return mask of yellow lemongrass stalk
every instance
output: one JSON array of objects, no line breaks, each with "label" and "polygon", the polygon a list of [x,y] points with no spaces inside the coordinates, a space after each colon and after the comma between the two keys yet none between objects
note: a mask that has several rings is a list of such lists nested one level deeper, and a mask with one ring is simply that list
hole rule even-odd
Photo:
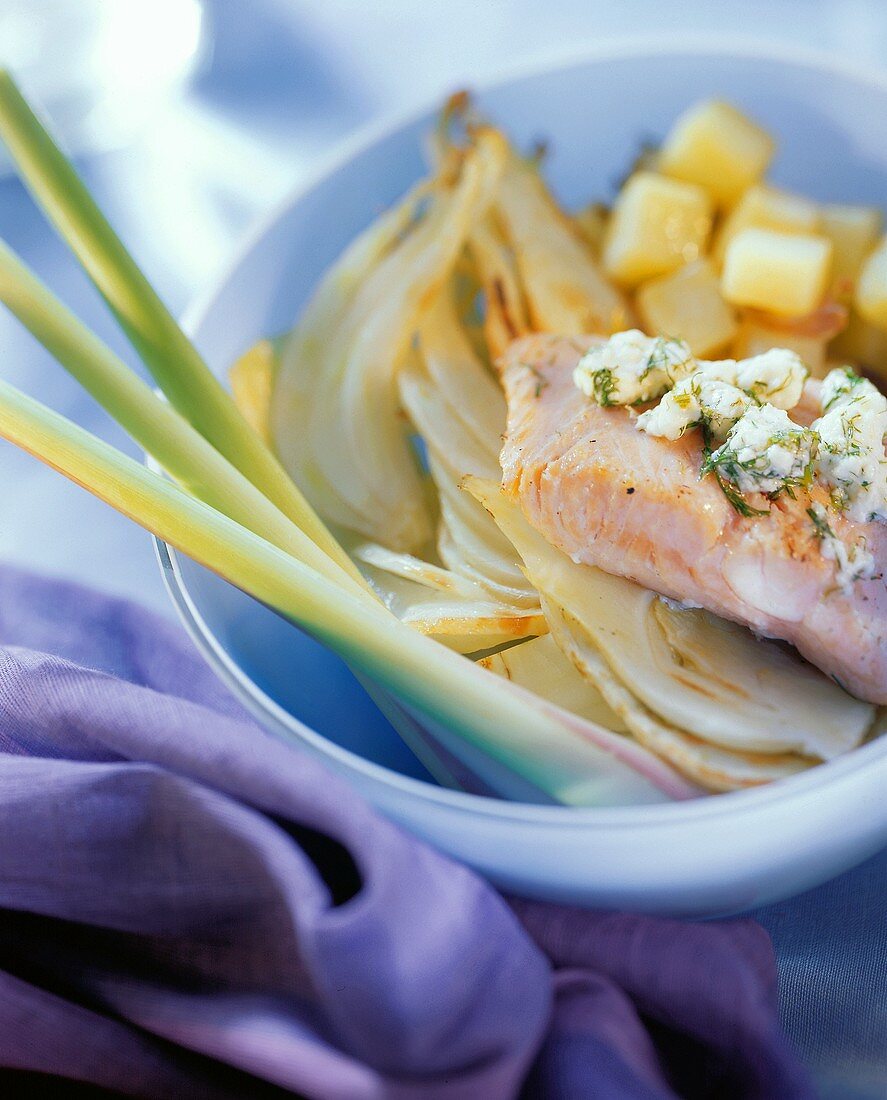
[{"label": "yellow lemongrass stalk", "polygon": [[357,569],[348,561],[348,572],[335,562],[201,435],[72,314],[2,241],[0,241],[0,299],[38,340],[66,368],[138,444],[191,493],[284,550],[294,554],[331,579],[370,594]]},{"label": "yellow lemongrass stalk", "polygon": [[173,406],[235,466],[346,571],[353,568],[347,556],[265,444],[244,419],[226,390],[219,383],[121,242],[74,169],[25,100],[9,73],[0,69],[0,134],[28,188],[80,261],[110,307],[137,352]]},{"label": "yellow lemongrass stalk", "polygon": [[564,803],[619,803],[692,797],[697,791],[666,765],[625,738],[588,723],[522,691],[400,623],[382,605],[350,592],[179,488],[8,385],[0,381],[0,435],[35,455],[172,545],[279,612],[339,653],[351,666],[396,694],[399,700],[469,740]]}]

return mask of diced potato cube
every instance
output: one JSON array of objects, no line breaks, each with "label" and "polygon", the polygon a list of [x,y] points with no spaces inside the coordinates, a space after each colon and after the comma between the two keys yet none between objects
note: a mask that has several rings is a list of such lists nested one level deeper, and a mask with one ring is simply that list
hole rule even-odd
[{"label": "diced potato cube", "polygon": [[660,171],[672,177],[703,186],[720,207],[731,207],[748,188],[763,177],[775,150],[774,141],[766,131],[731,105],[717,101],[706,101],[690,108],[677,119],[663,145],[657,162]]},{"label": "diced potato cube", "polygon": [[796,352],[814,377],[823,377],[827,371],[827,350],[831,339],[845,327],[847,320],[847,311],[845,307],[832,303],[827,303],[808,316],[789,320],[755,310],[745,310],[741,318],[739,334],[733,346],[733,355],[736,359],[751,357],[775,348],[783,348]]},{"label": "diced potato cube", "polygon": [[830,276],[832,245],[828,239],[811,235],[795,235],[769,230],[752,228],[744,230],[734,237],[727,249],[721,283],[722,292],[726,300],[738,306],[750,306],[783,316],[801,316],[812,312],[822,300]]},{"label": "diced potato cube", "polygon": [[877,245],[882,229],[882,214],[877,208],[862,206],[831,204],[823,207],[823,219],[822,232],[832,240],[834,250],[833,257],[833,274],[835,295],[842,300],[849,300],[852,296],[857,278],[865,261]]},{"label": "diced potato cube", "polygon": [[887,329],[887,238],[886,236],[868,258],[863,266],[859,275],[855,297],[856,308],[863,318],[882,329]]},{"label": "diced potato cube", "polygon": [[817,233],[822,225],[822,213],[816,203],[802,196],[767,185],[756,185],[745,192],[736,206],[727,217],[716,235],[712,250],[713,257],[718,265],[722,264],[730,241],[741,231],[748,228],[760,228],[792,233]]},{"label": "diced potato cube", "polygon": [[686,341],[694,355],[704,357],[722,349],[734,339],[737,329],[735,313],[721,296],[718,276],[710,262],[704,258],[667,275],[643,284],[637,292],[637,307],[647,332],[652,335],[666,334]]},{"label": "diced potato cube", "polygon": [[855,311],[851,311],[850,317],[845,330],[836,337],[829,346],[829,356],[872,370],[883,377],[887,375],[887,331],[868,322]]},{"label": "diced potato cube", "polygon": [[609,216],[609,209],[601,203],[591,203],[577,212],[573,217],[574,222],[582,238],[589,247],[596,258],[600,256],[603,247]]},{"label": "diced potato cube", "polygon": [[705,191],[696,185],[672,180],[650,172],[640,172],[632,176],[618,196],[611,216],[603,252],[603,267],[612,278],[625,287],[632,287],[643,281],[667,273],[701,256],[711,229],[712,217],[711,201]]}]

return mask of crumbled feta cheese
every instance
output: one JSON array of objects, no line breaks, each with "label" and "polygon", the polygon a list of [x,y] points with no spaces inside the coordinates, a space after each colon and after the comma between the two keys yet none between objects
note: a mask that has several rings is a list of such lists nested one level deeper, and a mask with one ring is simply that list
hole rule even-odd
[{"label": "crumbled feta cheese", "polygon": [[815,504],[807,511],[814,523],[815,536],[820,540],[821,555],[826,559],[836,562],[836,579],[838,586],[847,593],[855,581],[872,578],[875,574],[875,561],[871,552],[867,550],[864,537],[850,547],[837,536],[829,523],[826,509],[820,504]]},{"label": "crumbled feta cheese", "polygon": [[761,402],[767,402],[779,409],[788,410],[794,408],[801,399],[808,371],[798,355],[788,349],[774,348],[761,354],[737,362],[735,377],[729,380]]},{"label": "crumbled feta cheese", "polygon": [[846,592],[856,580],[869,579],[875,575],[875,561],[871,552],[866,549],[864,541],[848,547],[841,539],[834,537],[823,541],[821,548],[822,557],[836,561],[836,582]]},{"label": "crumbled feta cheese", "polygon": [[695,369],[696,364],[688,347],[684,342],[663,337],[649,338],[637,329],[615,334],[603,345],[591,349],[581,358],[574,371],[573,378],[576,386],[599,404],[603,406],[640,404],[657,398],[679,380]]},{"label": "crumbled feta cheese", "polygon": [[887,429],[887,399],[869,382],[848,369],[832,371],[822,383],[822,416],[809,428],[797,425],[785,414],[800,402],[808,372],[800,358],[792,351],[776,348],[745,360],[696,361],[685,342],[664,337],[649,338],[637,329],[618,333],[583,356],[572,374],[575,385],[602,406],[642,404],[660,398],[659,404],[637,417],[638,428],[654,436],[676,441],[691,427],[702,426],[710,439],[725,443],[705,461],[704,472],[714,470],[723,489],[729,480],[739,492],[728,491],[737,508],[743,510],[742,492],[777,494],[794,485],[808,483],[814,471],[832,490],[832,501],[854,520],[887,519],[887,456],[883,445]]},{"label": "crumbled feta cheese", "polygon": [[744,392],[728,382],[710,376],[708,372],[701,369],[679,383],[663,397],[657,406],[645,412],[638,418],[637,427],[649,434],[671,440],[679,439],[688,428],[705,423],[714,438],[722,439],[733,424],[753,405],[752,399]]},{"label": "crumbled feta cheese", "polygon": [[789,487],[810,481],[817,437],[810,429],[793,423],[784,410],[766,404],[751,407],[730,429],[724,444],[710,456],[703,467],[703,472],[716,469],[720,475],[735,484],[741,493],[754,492],[772,495],[782,492]]},{"label": "crumbled feta cheese", "polygon": [[682,341],[664,337],[648,337],[638,330],[629,330],[615,334],[603,345],[590,349],[581,359],[574,371],[574,384],[600,405],[635,405],[658,398],[697,370],[703,371],[709,378],[737,387],[759,402],[767,401],[779,408],[792,409],[800,399],[808,372],[797,355],[786,349],[773,349],[745,360],[695,361],[687,344]]},{"label": "crumbled feta cheese", "polygon": [[817,472],[824,482],[833,488],[833,500],[852,518],[863,522],[873,519],[887,519],[887,458],[884,447],[884,438],[887,431],[887,399],[867,380],[846,369],[831,371],[822,384],[822,401],[823,415],[812,424],[820,439]]},{"label": "crumbled feta cheese", "polygon": [[678,382],[662,399],[657,407],[641,415],[637,426],[650,434],[673,440],[677,439],[689,428],[698,424],[706,424],[714,438],[723,439],[729,430],[755,403],[767,401],[770,405],[780,409],[793,408],[801,398],[807,371],[798,356],[784,349],[773,349],[765,353],[745,360],[700,361],[697,369],[690,377]]},{"label": "crumbled feta cheese", "polygon": [[831,370],[821,384],[821,405],[824,413],[862,399],[866,400],[877,408],[887,404],[887,400],[869,381],[848,366]]}]

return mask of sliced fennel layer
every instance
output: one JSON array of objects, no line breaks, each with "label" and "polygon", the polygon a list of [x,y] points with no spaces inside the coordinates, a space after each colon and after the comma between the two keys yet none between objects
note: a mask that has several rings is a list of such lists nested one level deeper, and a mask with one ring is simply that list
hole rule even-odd
[{"label": "sliced fennel layer", "polygon": [[627,727],[589,679],[581,674],[566,656],[550,633],[509,648],[480,660],[480,664],[491,671],[581,717],[619,733],[626,733]]},{"label": "sliced fennel layer", "polygon": [[276,383],[272,425],[276,448],[293,478],[327,519],[396,549],[413,552],[427,543],[433,531],[420,476],[399,408],[396,378],[408,355],[423,312],[449,278],[473,226],[488,207],[504,163],[504,139],[492,132],[473,143],[463,156],[455,182],[442,174],[406,197],[400,205],[372,225],[349,248],[325,277],[299,323],[286,339]]},{"label": "sliced fennel layer", "polygon": [[549,602],[568,611],[578,621],[606,665],[641,707],[675,728],[734,752],[781,755],[796,753],[806,758],[828,758],[858,745],[874,718],[874,708],[847,695],[837,685],[774,643],[760,642],[745,630],[700,612],[674,610],[637,584],[573,562],[536,532],[523,516],[518,505],[506,497],[495,483],[466,479],[466,486],[490,511],[521,556],[530,579]]},{"label": "sliced fennel layer", "polygon": [[553,636],[581,673],[594,682],[608,703],[625,722],[638,742],[672,764],[684,774],[710,790],[727,791],[760,785],[789,777],[812,766],[816,762],[793,754],[764,754],[732,751],[694,736],[665,722],[642,704],[614,674],[595,646],[579,620],[564,609],[542,598]]}]

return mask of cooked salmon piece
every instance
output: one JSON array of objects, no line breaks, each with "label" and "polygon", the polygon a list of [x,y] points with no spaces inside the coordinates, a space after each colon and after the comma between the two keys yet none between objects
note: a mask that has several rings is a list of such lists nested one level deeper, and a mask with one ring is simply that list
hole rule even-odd
[{"label": "cooked salmon piece", "polygon": [[[638,431],[633,409],[598,406],[573,385],[572,374],[578,360],[594,340],[535,335],[511,345],[501,365],[508,406],[508,422],[501,457],[503,489],[518,500],[527,519],[546,539],[573,559],[628,578],[658,593],[744,624],[763,636],[786,640],[856,697],[887,705],[887,589],[881,567],[887,564],[887,525],[835,517],[830,525],[837,536],[852,544],[863,534],[877,566],[875,578],[855,581],[847,591],[836,584],[836,562],[823,557],[817,531],[806,509],[829,498],[821,485],[773,500],[769,516],[742,517],[730,504],[712,474],[700,479],[703,449],[700,431],[692,430],[675,443]],[[797,416],[809,422],[812,403],[807,392]],[[765,497],[749,499],[767,505]]]}]

